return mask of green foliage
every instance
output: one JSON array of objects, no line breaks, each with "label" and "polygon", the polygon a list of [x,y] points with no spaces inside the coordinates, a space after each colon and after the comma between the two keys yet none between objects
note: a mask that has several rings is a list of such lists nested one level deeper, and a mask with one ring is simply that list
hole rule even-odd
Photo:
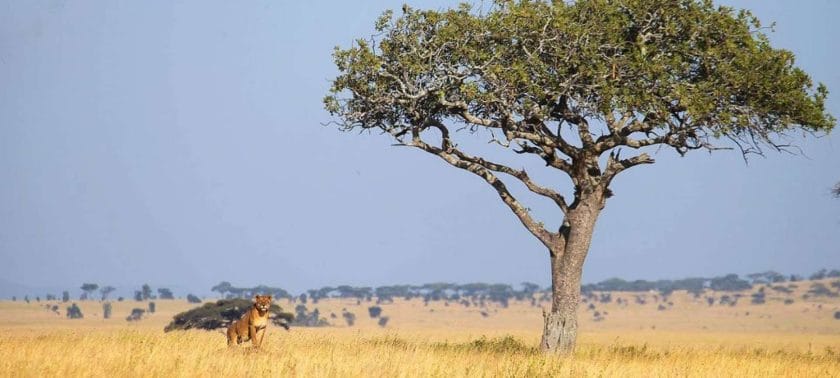
[{"label": "green foliage", "polygon": [[[603,121],[630,115],[648,133],[665,136],[656,143],[671,146],[681,153],[698,148],[712,148],[710,141],[723,137],[749,149],[765,144],[778,146],[773,139],[796,127],[810,132],[828,132],[836,121],[824,108],[828,90],[795,65],[792,52],[772,47],[759,20],[749,12],[698,0],[558,1],[497,1],[490,11],[478,13],[466,5],[446,10],[416,10],[406,6],[398,17],[388,10],[376,23],[377,37],[357,40],[353,46],[333,51],[339,73],[324,101],[325,108],[340,119],[344,128],[381,129],[394,135],[415,130],[429,120],[467,122],[475,126],[492,127],[466,118],[465,112],[502,124],[514,120],[531,119],[580,126],[580,119]],[[602,153],[617,145],[608,143],[597,150],[584,145],[589,151]],[[534,133],[548,135],[546,130],[535,129]]]},{"label": "green foliage", "polygon": [[[180,313],[174,316],[173,321],[168,324],[163,331],[167,332],[175,330],[200,329],[211,330],[221,328],[225,328],[232,322],[239,319],[242,315],[252,307],[253,303],[248,299],[226,299],[211,303],[207,303],[202,306]],[[291,322],[294,318],[292,314],[283,312],[281,307],[273,303],[269,309],[274,323],[278,324],[282,322]]]}]

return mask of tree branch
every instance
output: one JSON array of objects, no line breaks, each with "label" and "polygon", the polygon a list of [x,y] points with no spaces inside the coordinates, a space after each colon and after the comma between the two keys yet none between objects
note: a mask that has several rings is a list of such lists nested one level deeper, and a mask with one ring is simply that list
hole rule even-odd
[{"label": "tree branch", "polygon": [[[406,144],[420,149],[438,156],[451,165],[473,173],[483,179],[494,188],[502,200],[519,219],[522,224],[548,248],[552,245],[555,235],[545,229],[543,224],[533,219],[529,212],[509,191],[504,183],[495,175],[491,171],[507,173],[523,182],[533,192],[552,198],[563,209],[568,209],[565,201],[561,195],[549,189],[534,184],[524,171],[517,171],[503,165],[486,161],[482,159],[470,156],[451,147],[446,150],[428,144],[421,139],[419,133],[419,128],[415,128],[412,141]],[[438,123],[433,123],[428,126],[439,128],[443,126]]]},{"label": "tree branch", "polygon": [[608,186],[614,177],[623,171],[632,167],[643,164],[652,164],[656,161],[646,153],[645,153],[626,159],[620,159],[620,151],[614,151],[616,152],[610,153],[605,171],[602,176],[605,184]]}]

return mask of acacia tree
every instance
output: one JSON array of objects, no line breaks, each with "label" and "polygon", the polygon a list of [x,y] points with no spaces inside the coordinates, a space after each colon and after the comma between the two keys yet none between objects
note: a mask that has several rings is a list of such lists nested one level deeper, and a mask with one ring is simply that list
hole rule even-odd
[{"label": "acacia tree", "polygon": [[84,293],[85,300],[91,297],[92,293],[98,289],[100,285],[93,283],[83,283],[81,289]]},{"label": "acacia tree", "polygon": [[[637,0],[523,1],[497,1],[490,10],[480,14],[466,5],[443,11],[414,10],[404,5],[401,17],[387,10],[376,23],[377,35],[345,49],[337,48],[333,55],[339,72],[324,103],[341,130],[377,130],[392,135],[398,145],[414,147],[437,156],[453,166],[475,174],[489,184],[530,233],[548,249],[551,265],[553,306],[544,314],[543,351],[572,352],[576,337],[581,272],[597,219],[611,193],[610,184],[619,174],[635,166],[655,163],[648,153],[651,148],[669,147],[681,155],[696,150],[740,149],[743,154],[762,153],[762,148],[787,149],[786,133],[801,130],[811,133],[829,132],[836,120],[823,107],[828,91],[822,84],[815,86],[807,74],[795,66],[792,52],[772,48],[758,20],[749,13],[694,0]],[[538,158],[550,170],[570,178],[570,191],[538,184],[526,170],[465,151],[460,142],[475,135],[484,136],[493,144],[519,155]],[[551,200],[564,219],[556,229],[547,229],[512,193],[502,178],[522,183],[531,192]]]}]

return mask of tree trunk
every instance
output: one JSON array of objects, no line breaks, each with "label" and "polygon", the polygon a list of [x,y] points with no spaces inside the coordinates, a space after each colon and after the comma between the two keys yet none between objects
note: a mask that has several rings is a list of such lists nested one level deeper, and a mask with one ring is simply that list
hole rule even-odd
[{"label": "tree trunk", "polygon": [[541,348],[544,352],[560,354],[571,354],[574,350],[577,334],[577,311],[580,301],[580,293],[582,268],[591,243],[595,223],[603,205],[603,198],[599,196],[593,196],[577,201],[577,206],[570,208],[566,215],[560,237],[555,245],[550,247],[552,288],[552,306],[550,312],[544,312],[544,329],[541,344]]}]

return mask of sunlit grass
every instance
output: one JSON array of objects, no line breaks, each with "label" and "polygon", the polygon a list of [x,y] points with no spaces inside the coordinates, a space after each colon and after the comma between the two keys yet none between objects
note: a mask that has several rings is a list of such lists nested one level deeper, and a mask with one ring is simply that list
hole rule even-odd
[{"label": "sunlit grass", "polygon": [[[391,320],[385,329],[367,315],[368,302],[334,298],[306,306],[317,309],[335,325],[323,328],[270,329],[263,349],[256,350],[247,345],[228,349],[221,331],[183,331],[164,333],[163,328],[174,314],[195,306],[182,301],[157,301],[157,312],[136,323],[124,320],[133,307],[146,307],[146,303],[130,301],[113,303],[114,318],[101,319],[101,303],[93,301],[78,302],[86,318],[72,321],[64,317],[65,304],[60,303],[60,316],[46,309],[45,303],[0,302],[0,376],[277,376],[490,377],[494,376],[529,377],[631,376],[635,377],[686,376],[728,377],[761,376],[811,377],[840,376],[840,322],[833,315],[840,305],[837,300],[801,301],[787,305],[777,298],[762,306],[742,302],[735,306],[708,306],[703,299],[694,299],[686,294],[673,295],[674,307],[660,312],[655,304],[623,306],[597,303],[597,310],[608,313],[605,321],[593,322],[591,310],[580,309],[581,329],[577,351],[569,358],[543,355],[538,349],[542,310],[525,302],[512,302],[509,308],[490,307],[486,318],[475,308],[413,300],[380,305]],[[347,327],[340,315],[335,319],[328,318],[332,312],[338,314],[344,309],[358,314],[355,327]],[[282,307],[293,308],[295,304],[280,300]]]},{"label": "sunlit grass", "polygon": [[273,330],[270,340],[260,351],[249,347],[227,348],[220,332],[194,331],[163,334],[152,330],[88,330],[84,332],[63,329],[37,332],[29,335],[20,333],[0,340],[0,374],[7,376],[340,376],[636,376],[823,376],[837,375],[840,370],[840,356],[831,350],[805,352],[777,349],[740,347],[699,348],[691,346],[654,347],[643,344],[603,344],[583,341],[571,358],[544,356],[532,341],[514,337],[480,338],[468,341],[430,341],[422,333],[374,331],[367,335],[340,329],[290,332]]}]

